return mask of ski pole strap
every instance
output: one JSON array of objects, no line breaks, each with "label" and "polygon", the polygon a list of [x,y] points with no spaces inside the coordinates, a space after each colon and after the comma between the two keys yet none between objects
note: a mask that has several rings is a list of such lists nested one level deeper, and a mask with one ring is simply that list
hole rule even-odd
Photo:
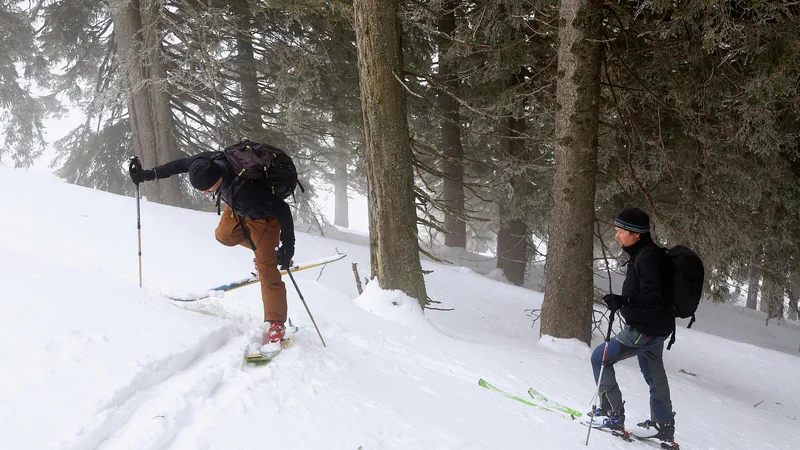
[{"label": "ski pole strap", "polygon": [[612,330],[613,321],[614,321],[615,310],[612,310],[611,313],[609,320],[609,324],[605,340],[606,342],[610,341],[610,337]]}]

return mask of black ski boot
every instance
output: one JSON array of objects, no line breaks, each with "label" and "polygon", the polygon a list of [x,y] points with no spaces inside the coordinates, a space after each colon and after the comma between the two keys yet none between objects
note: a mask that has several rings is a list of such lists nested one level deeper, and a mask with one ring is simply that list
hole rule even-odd
[{"label": "black ski boot", "polygon": [[679,448],[678,444],[674,442],[675,424],[675,420],[674,419],[675,413],[673,413],[673,419],[665,422],[655,422],[651,420],[647,420],[637,424],[637,427],[632,430],[632,434],[636,437],[642,439],[657,439],[662,441],[662,448],[674,450],[678,450]]}]

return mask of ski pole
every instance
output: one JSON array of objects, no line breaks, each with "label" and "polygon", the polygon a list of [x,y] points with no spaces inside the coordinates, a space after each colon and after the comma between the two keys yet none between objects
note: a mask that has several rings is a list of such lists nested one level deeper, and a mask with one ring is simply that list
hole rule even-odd
[{"label": "ski pole", "polygon": [[136,198],[137,220],[138,248],[139,270],[139,283],[140,289],[142,286],[142,259],[141,236],[141,230],[140,207],[140,189],[139,184],[136,184]]},{"label": "ski pole", "polygon": [[[602,378],[603,372],[605,368],[605,364],[610,338],[614,316],[615,310],[612,310],[609,321],[609,325],[607,333],[605,339],[605,345],[603,353],[601,368],[598,378],[597,383],[596,390],[590,404],[594,412],[596,404],[595,402],[598,397],[599,393],[599,389]],[[594,415],[593,415],[590,423],[585,445],[588,446],[589,438],[591,431],[594,418]]]},{"label": "ski pole", "polygon": [[317,325],[312,315],[302,294],[299,289],[299,288],[292,274],[290,269],[286,268],[287,272],[308,314],[311,319],[314,326],[322,342],[324,347],[326,347],[325,342]]},{"label": "ski pole", "polygon": [[[137,222],[138,246],[139,270],[139,286],[142,287],[142,261],[141,238],[141,228],[140,205],[140,187],[138,181],[136,184],[136,200]],[[142,170],[141,163],[137,156],[132,156],[129,160],[129,172],[132,176]]]}]

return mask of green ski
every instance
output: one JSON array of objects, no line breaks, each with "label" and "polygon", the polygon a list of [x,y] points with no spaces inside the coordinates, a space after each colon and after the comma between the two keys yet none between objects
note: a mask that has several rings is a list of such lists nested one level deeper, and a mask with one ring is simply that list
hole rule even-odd
[{"label": "green ski", "polygon": [[575,410],[553,401],[549,399],[531,387],[528,392],[532,399],[538,403],[540,403],[548,407],[572,416],[575,418],[581,417],[582,413],[578,412]]},{"label": "green ski", "polygon": [[[551,409],[547,407],[519,397],[513,395],[505,392],[482,379],[479,379],[478,385],[492,391],[500,393],[509,398],[527,405],[535,407],[545,411],[557,413],[561,413],[561,411]],[[559,414],[562,417],[566,417],[565,415]]]}]

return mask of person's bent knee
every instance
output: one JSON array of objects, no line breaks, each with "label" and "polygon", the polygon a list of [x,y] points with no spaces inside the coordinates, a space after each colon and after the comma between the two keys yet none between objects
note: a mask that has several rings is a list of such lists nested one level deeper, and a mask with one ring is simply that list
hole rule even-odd
[{"label": "person's bent knee", "polygon": [[605,350],[605,344],[604,344],[595,348],[591,356],[591,363],[596,366],[600,366],[602,364],[603,360],[603,354]]},{"label": "person's bent knee", "polygon": [[237,245],[241,242],[240,241],[229,236],[223,236],[219,234],[221,233],[215,232],[215,237],[218,242],[226,246],[232,247]]}]

